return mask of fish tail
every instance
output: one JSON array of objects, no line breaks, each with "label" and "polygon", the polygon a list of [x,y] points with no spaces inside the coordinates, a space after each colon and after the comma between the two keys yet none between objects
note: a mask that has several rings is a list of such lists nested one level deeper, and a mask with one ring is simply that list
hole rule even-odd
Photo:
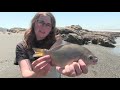
[{"label": "fish tail", "polygon": [[33,56],[34,57],[41,57],[45,55],[45,53],[44,49],[34,48],[33,49],[35,53]]}]

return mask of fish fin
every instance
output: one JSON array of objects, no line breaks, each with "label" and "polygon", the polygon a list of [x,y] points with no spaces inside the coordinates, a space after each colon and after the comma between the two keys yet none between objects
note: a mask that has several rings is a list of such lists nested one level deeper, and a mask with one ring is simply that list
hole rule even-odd
[{"label": "fish fin", "polygon": [[65,45],[68,45],[69,43],[65,41],[62,40],[62,43],[59,45],[57,45],[49,49],[51,50],[49,50],[50,52],[53,51],[58,50],[59,49]]},{"label": "fish fin", "polygon": [[31,48],[35,51],[33,52],[40,52],[44,49],[38,48]]},{"label": "fish fin", "polygon": [[59,49],[63,46],[65,45],[59,45],[55,47],[50,49],[50,52],[52,52]]},{"label": "fish fin", "polygon": [[56,38],[56,42],[51,46],[50,51],[53,47],[54,48],[57,46],[62,44],[62,37],[59,35],[57,35]]},{"label": "fish fin", "polygon": [[35,57],[42,57],[43,56],[42,53],[36,54],[36,53],[32,56]]},{"label": "fish fin", "polygon": [[71,42],[64,41],[61,35],[60,34],[56,36],[56,41],[57,39],[56,43],[58,43],[60,45],[65,45],[70,43]]},{"label": "fish fin", "polygon": [[37,48],[33,48],[33,49],[35,53],[34,52],[33,57],[40,57],[45,55],[45,50],[43,49]]},{"label": "fish fin", "polygon": [[59,34],[55,36],[56,40],[62,40],[62,36]]},{"label": "fish fin", "polygon": [[62,35],[57,35],[56,38],[56,42],[51,46],[50,51],[56,48],[56,49],[62,47],[64,45],[68,44],[68,42],[64,41],[61,36]]}]

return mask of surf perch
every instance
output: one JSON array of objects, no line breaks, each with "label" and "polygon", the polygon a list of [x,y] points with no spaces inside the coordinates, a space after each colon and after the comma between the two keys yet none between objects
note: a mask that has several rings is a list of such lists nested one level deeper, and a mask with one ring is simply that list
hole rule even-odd
[{"label": "surf perch", "polygon": [[63,67],[68,64],[70,64],[74,61],[76,61],[76,62],[80,59],[85,60],[83,61],[87,64],[85,65],[95,65],[97,63],[98,59],[93,53],[86,48],[77,44],[70,43],[62,40],[57,40],[55,44],[48,50],[47,49],[33,48],[33,49],[35,53],[33,56],[34,57],[40,57],[46,55],[50,55],[52,59],[52,64],[53,66],[58,65],[62,67]]}]

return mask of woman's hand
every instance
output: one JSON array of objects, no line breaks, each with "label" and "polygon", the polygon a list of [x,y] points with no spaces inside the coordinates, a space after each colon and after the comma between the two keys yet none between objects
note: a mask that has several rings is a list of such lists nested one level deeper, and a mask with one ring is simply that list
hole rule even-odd
[{"label": "woman's hand", "polygon": [[32,64],[33,71],[35,72],[35,76],[37,77],[41,77],[47,75],[51,68],[50,61],[51,63],[51,59],[49,55],[47,55],[42,57],[41,57],[34,61]]},{"label": "woman's hand", "polygon": [[63,68],[62,68],[58,66],[56,66],[57,71],[62,74],[70,77],[73,77],[81,75],[82,73],[87,74],[88,73],[88,69],[86,65],[83,61],[83,60],[80,59],[78,62],[73,62],[72,64],[68,65],[67,65]]}]

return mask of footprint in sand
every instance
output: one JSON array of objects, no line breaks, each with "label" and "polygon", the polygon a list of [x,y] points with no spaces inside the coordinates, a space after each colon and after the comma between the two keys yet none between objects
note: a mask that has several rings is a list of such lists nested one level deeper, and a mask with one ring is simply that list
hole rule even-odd
[{"label": "footprint in sand", "polygon": [[93,70],[92,69],[92,73],[94,74],[95,77],[97,74],[97,72]]}]

